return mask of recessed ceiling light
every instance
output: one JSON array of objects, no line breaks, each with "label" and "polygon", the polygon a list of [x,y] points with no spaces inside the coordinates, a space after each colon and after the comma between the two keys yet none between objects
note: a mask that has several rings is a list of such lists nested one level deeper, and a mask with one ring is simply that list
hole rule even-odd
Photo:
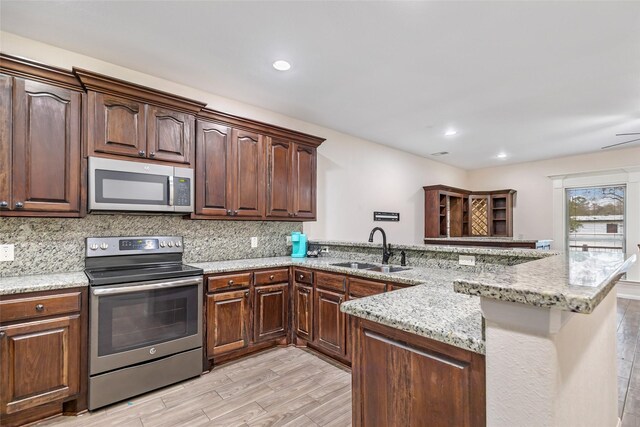
[{"label": "recessed ceiling light", "polygon": [[291,64],[288,62],[284,60],[278,60],[273,63],[273,67],[277,70],[280,71],[286,71],[290,69],[291,68]]},{"label": "recessed ceiling light", "polygon": [[443,134],[446,136],[453,136],[457,134],[457,131],[454,129],[449,129]]},{"label": "recessed ceiling light", "polygon": [[496,157],[499,159],[505,159],[507,158],[507,154],[503,152],[499,153],[498,153]]}]

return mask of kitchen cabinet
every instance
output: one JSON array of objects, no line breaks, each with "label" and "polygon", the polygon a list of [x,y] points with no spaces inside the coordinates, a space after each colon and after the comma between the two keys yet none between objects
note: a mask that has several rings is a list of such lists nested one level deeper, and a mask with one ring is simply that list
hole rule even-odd
[{"label": "kitchen cabinet", "polygon": [[261,218],[264,214],[264,147],[262,135],[237,129],[203,120],[198,120],[196,142],[196,191],[195,214],[213,217]]},{"label": "kitchen cabinet", "polygon": [[213,356],[228,352],[245,348],[249,345],[249,326],[250,322],[249,297],[250,290],[246,289],[223,292],[207,296],[207,351],[209,356]]},{"label": "kitchen cabinet", "polygon": [[451,237],[485,237],[489,236],[502,237],[511,237],[513,233],[513,201],[517,191],[511,189],[490,191],[472,191],[441,185],[423,187],[425,194],[425,211],[424,234],[425,240],[434,238]]},{"label": "kitchen cabinet", "polygon": [[345,301],[345,294],[323,289],[317,287],[315,290],[314,301],[314,337],[313,344],[322,351],[334,356],[341,358],[346,357],[346,315],[340,311],[340,304]]},{"label": "kitchen cabinet", "polygon": [[131,83],[82,69],[74,68],[74,72],[88,92],[87,136],[87,155],[111,157],[123,157],[170,163],[178,165],[192,165],[194,161],[195,114],[205,107],[204,103]]},{"label": "kitchen cabinet", "polygon": [[[348,277],[348,300],[352,300],[387,292],[387,284],[385,283],[353,277]],[[352,361],[352,343],[353,327],[355,318],[349,315],[346,315],[346,356],[348,361]]]},{"label": "kitchen cabinet", "polygon": [[309,342],[313,341],[313,318],[314,320],[313,287],[296,282],[294,285],[294,326],[296,337]]},{"label": "kitchen cabinet", "polygon": [[19,425],[62,412],[76,413],[86,408],[87,354],[86,330],[87,302],[86,290],[72,290],[17,294],[0,297],[0,393],[0,417],[6,426]]},{"label": "kitchen cabinet", "polygon": [[268,186],[267,205],[267,217],[303,219],[315,219],[316,215],[316,159],[317,155],[316,148],[277,138],[269,138],[267,153]]},{"label": "kitchen cabinet", "polygon": [[0,175],[0,216],[80,216],[85,212],[82,208],[82,165],[81,158],[83,90],[71,72],[41,65],[37,66],[29,61],[5,55],[0,55],[0,159],[3,165]]},{"label": "kitchen cabinet", "polygon": [[358,318],[355,325],[354,355],[352,364],[353,426],[390,425],[423,425],[427,419],[430,426],[456,426],[481,427],[486,425],[485,408],[485,363],[484,356],[433,340]]},{"label": "kitchen cabinet", "polygon": [[261,342],[285,336],[288,332],[289,312],[289,284],[287,282],[274,285],[256,286],[254,290],[254,342]]}]

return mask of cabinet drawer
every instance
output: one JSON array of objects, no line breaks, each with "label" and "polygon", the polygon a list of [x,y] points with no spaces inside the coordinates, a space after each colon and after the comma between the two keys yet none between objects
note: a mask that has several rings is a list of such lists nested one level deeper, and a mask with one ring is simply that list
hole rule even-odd
[{"label": "cabinet drawer", "polygon": [[0,322],[3,322],[36,318],[55,315],[79,312],[81,307],[81,297],[80,292],[74,292],[72,293],[33,297],[0,301]]},{"label": "cabinet drawer", "polygon": [[316,286],[320,288],[328,289],[333,290],[340,292],[344,292],[346,279],[344,276],[326,273],[317,272],[316,275]]},{"label": "cabinet drawer", "polygon": [[403,284],[391,283],[393,284],[389,284],[389,291],[393,291],[395,290],[402,289],[412,286],[407,284]]},{"label": "cabinet drawer", "polygon": [[386,288],[386,284],[384,283],[369,281],[361,279],[349,278],[349,292],[350,296],[359,297],[364,297],[373,295],[385,292]]},{"label": "cabinet drawer", "polygon": [[303,283],[311,285],[313,284],[313,272],[306,270],[295,268],[294,271],[294,280],[299,283]]},{"label": "cabinet drawer", "polygon": [[207,279],[208,292],[211,292],[223,289],[227,289],[237,287],[246,287],[250,286],[252,273],[234,273],[236,274],[222,275],[212,276]]},{"label": "cabinet drawer", "polygon": [[278,269],[262,271],[255,273],[255,285],[262,285],[278,283],[288,282],[289,278],[288,269],[284,268],[282,269]]}]

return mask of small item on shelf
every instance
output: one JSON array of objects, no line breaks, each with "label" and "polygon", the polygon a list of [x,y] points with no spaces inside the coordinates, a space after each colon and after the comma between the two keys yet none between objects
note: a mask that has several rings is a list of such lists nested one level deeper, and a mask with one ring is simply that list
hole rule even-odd
[{"label": "small item on shelf", "polygon": [[292,258],[302,258],[306,257],[307,253],[307,243],[308,243],[306,235],[299,232],[292,232],[291,241],[292,239],[292,255],[291,253]]}]

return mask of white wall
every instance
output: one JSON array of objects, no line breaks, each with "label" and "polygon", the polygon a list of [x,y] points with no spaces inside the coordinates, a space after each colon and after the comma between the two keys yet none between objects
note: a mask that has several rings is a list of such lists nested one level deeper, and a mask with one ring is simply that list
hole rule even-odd
[{"label": "white wall", "polygon": [[[93,58],[4,32],[0,32],[1,52],[24,57],[59,67],[70,69],[74,66],[87,69],[208,103],[210,108],[324,137],[327,141],[319,148],[318,165],[318,222],[306,223],[304,228],[310,238],[365,241],[372,227],[381,224],[388,232],[391,243],[420,243],[423,235],[423,202],[422,185],[443,184],[465,187],[467,171],[370,142],[323,127],[302,121],[267,110],[109,63]],[[401,219],[399,223],[373,223],[372,216],[374,210],[379,210],[400,212]]]},{"label": "white wall", "polygon": [[[640,147],[614,150],[575,156],[497,167],[468,171],[468,188],[472,190],[484,190],[510,188],[517,190],[517,199],[514,211],[514,236],[534,239],[541,238],[553,238],[553,183],[549,176],[556,175],[584,173],[627,167],[640,166]],[[640,218],[628,218],[627,221],[640,221]]]}]

